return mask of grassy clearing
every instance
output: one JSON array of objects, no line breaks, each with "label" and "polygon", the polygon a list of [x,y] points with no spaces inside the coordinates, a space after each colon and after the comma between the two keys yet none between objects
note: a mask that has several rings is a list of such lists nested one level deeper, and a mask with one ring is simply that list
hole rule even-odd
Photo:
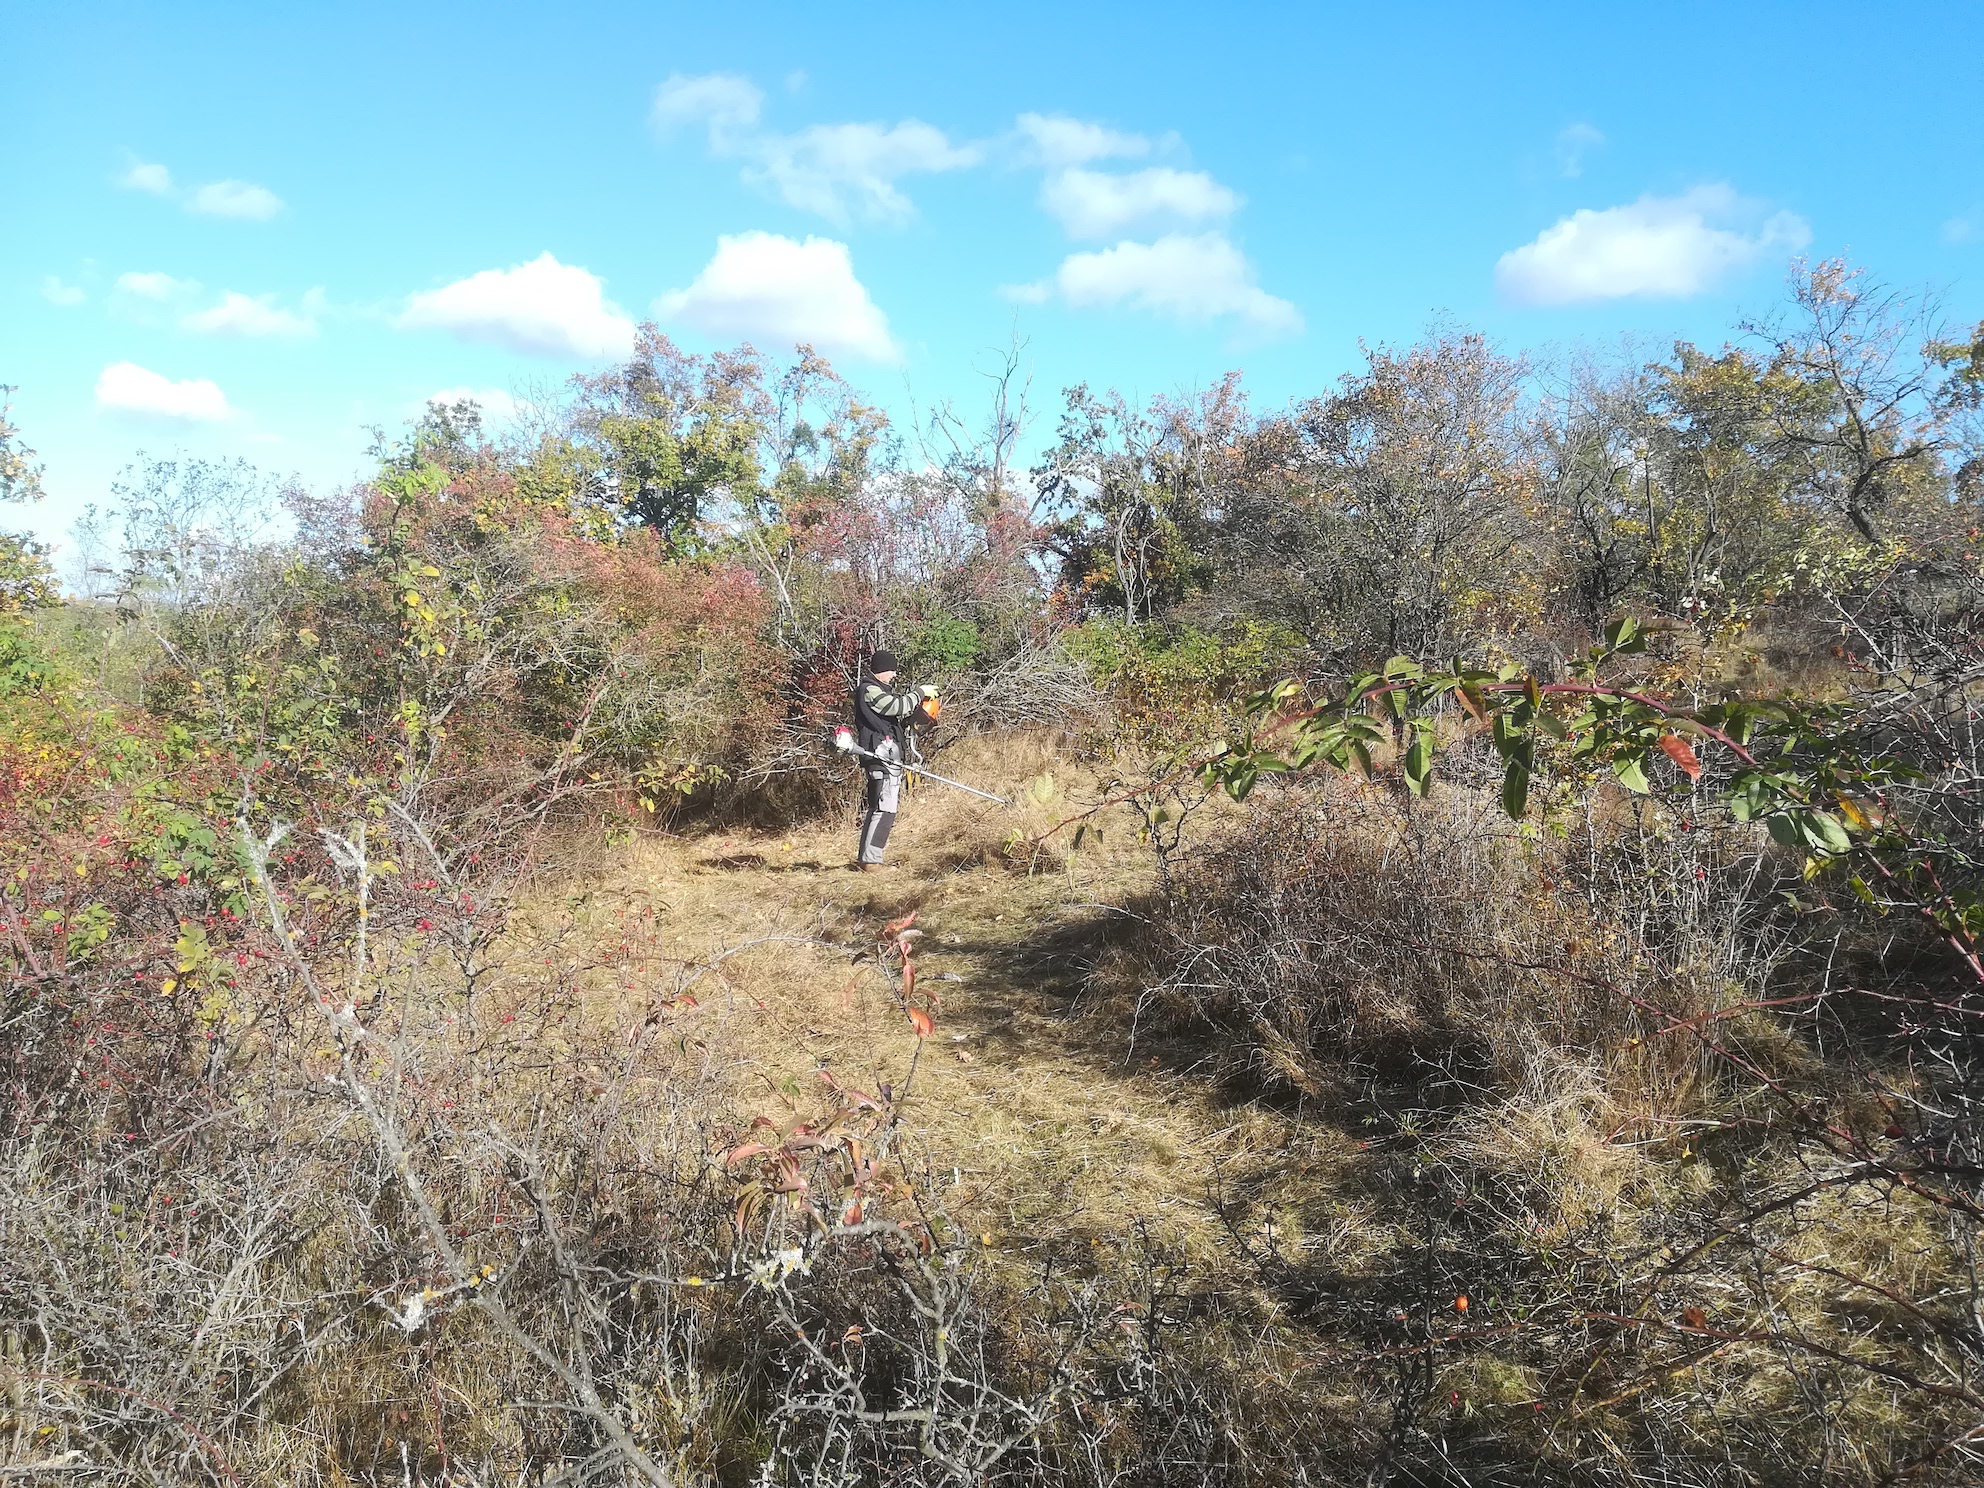
[{"label": "grassy clearing", "polygon": [[[987,809],[926,787],[906,809],[885,878],[847,871],[853,817],[798,829],[647,839],[596,860],[582,896],[543,901],[521,919],[593,971],[589,1004],[623,1027],[641,1014],[644,983],[691,984],[696,1004],[667,1014],[668,1034],[706,1051],[739,1115],[789,1129],[814,1114],[823,1074],[869,1090],[918,1063],[904,1131],[936,1204],[970,1237],[984,1287],[1017,1312],[1042,1274],[1090,1276],[1168,1313],[1167,1369],[1219,1423],[1195,1448],[1199,1473],[1296,1482],[1324,1461],[1383,1457],[1411,1481],[1443,1481],[1431,1440],[1461,1443],[1494,1482],[1520,1472],[1642,1482],[1646,1457],[1715,1443],[1742,1481],[1789,1481],[1810,1468],[1813,1413],[1867,1473],[1921,1451],[1947,1423],[1929,1377],[1942,1345],[1909,1308],[1948,1294],[1959,1258],[1933,1205],[1824,1183],[1777,1226],[1738,1226],[1694,1258],[1688,1248],[1814,1168],[1815,1152],[1776,1098],[1732,1082],[1726,1066],[1631,1005],[1631,997],[1710,1026],[1754,1068],[1845,1121],[1871,1120],[1807,1030],[1752,1003],[1778,973],[1764,941],[1733,920],[1737,878],[1758,868],[1715,845],[1656,834],[1633,847],[1667,885],[1702,882],[1636,918],[1589,866],[1633,821],[1602,805],[1561,838],[1519,839],[1466,792],[1407,814],[1386,790],[1354,783],[1256,808],[1217,807],[1194,824],[1200,857],[1165,887],[1132,829],[1038,852],[1013,847],[1102,789],[1097,777],[1031,742],[965,745],[944,759],[952,773],[1008,791],[1020,805]],[[914,911],[920,978],[940,991],[936,1033],[921,1047],[884,981],[852,955]],[[1538,969],[1514,973],[1452,950],[1464,942]]]},{"label": "grassy clearing", "polygon": [[[624,1027],[638,1017],[648,991],[687,982],[695,1006],[668,1015],[669,1034],[703,1041],[727,1071],[740,1114],[786,1125],[811,1114],[822,1070],[869,1090],[909,1068],[918,1040],[882,981],[839,948],[870,950],[884,924],[914,912],[926,936],[918,947],[920,981],[939,995],[938,1030],[923,1051],[907,1116],[946,1205],[998,1250],[1025,1262],[1076,1257],[1147,1222],[1164,1241],[1211,1265],[1225,1249],[1210,1199],[1220,1170],[1261,1150],[1281,1151],[1303,1138],[1299,1123],[1258,1105],[1233,1102],[1177,1063],[1098,1040],[1075,1013],[1099,919],[1148,879],[1149,860],[1128,832],[1073,854],[1055,843],[1036,850],[1009,840],[1048,828],[1096,785],[1092,773],[1058,765],[1044,741],[969,743],[944,755],[943,768],[1010,795],[1015,807],[984,806],[927,784],[911,795],[892,845],[893,872],[875,877],[849,872],[854,816],[788,831],[731,831],[686,838],[653,837],[600,854],[579,897],[567,892],[526,907],[515,933],[519,961],[556,945],[569,969],[588,969],[589,1005]],[[1056,778],[1044,801],[1028,793],[1044,773]]]}]

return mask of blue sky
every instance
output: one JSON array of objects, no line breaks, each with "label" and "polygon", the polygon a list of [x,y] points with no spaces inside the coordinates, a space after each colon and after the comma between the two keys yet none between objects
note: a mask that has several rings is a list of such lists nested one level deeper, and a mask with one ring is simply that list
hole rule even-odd
[{"label": "blue sky", "polygon": [[1203,386],[1240,367],[1262,405],[1321,389],[1357,362],[1359,341],[1404,342],[1445,314],[1517,350],[1724,337],[1739,314],[1769,306],[1792,256],[1847,254],[1893,284],[1936,289],[1955,319],[1984,317],[1984,6],[1973,3],[1610,6],[1006,4],[995,7],[610,4],[13,4],[0,11],[0,382],[19,384],[14,417],[46,461],[49,499],[31,520],[58,536],[140,450],[235,456],[321,484],[361,474],[370,425],[398,426],[443,389],[526,397],[609,358],[634,321],[652,317],[691,350],[750,339],[770,351],[803,334],[890,409],[975,397],[995,350],[1022,334],[1045,438],[1060,388],[1080,380],[1142,396]]}]

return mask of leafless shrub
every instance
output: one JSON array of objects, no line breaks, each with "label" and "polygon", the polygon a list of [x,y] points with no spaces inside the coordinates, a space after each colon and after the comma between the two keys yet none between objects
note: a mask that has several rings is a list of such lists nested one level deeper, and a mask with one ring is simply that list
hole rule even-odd
[{"label": "leafless shrub", "polygon": [[1422,803],[1345,784],[1260,805],[1245,833],[1202,854],[1163,897],[1134,906],[1145,929],[1094,981],[1094,1006],[1121,1012],[1135,1041],[1159,1044],[1215,1029],[1227,1076],[1365,1132],[1354,1167],[1321,1190],[1289,1173],[1242,1175],[1218,1196],[1235,1251],[1312,1334],[1317,1379],[1352,1377],[1363,1410],[1337,1422],[1322,1459],[1364,1465],[1313,1480],[1662,1483],[1791,1482],[1835,1472],[1845,1481],[1964,1481],[1983,1398],[1969,1261],[1975,1206],[1971,1085],[1960,1057],[1899,1056],[1862,990],[1841,983],[1787,906],[1788,868],[1767,844],[1596,795],[1559,800],[1544,834],[1511,831],[1460,788]]},{"label": "leafless shrub", "polygon": [[[1472,1101],[1483,1091],[1521,1089],[1534,1060],[1550,1049],[1567,1055],[1625,1035],[1637,1014],[1619,1000],[1569,991],[1616,974],[1641,984],[1652,971],[1631,969],[1640,945],[1612,920],[1606,885],[1586,879],[1570,841],[1533,842],[1511,832],[1490,799],[1461,789],[1426,802],[1403,801],[1378,788],[1339,784],[1324,797],[1293,795],[1255,812],[1249,831],[1209,850],[1167,899],[1138,908],[1152,926],[1144,955],[1108,978],[1106,985],[1134,991],[1133,1030],[1209,1021],[1250,1035],[1235,1055],[1265,1085],[1316,1096],[1332,1081],[1340,1095],[1376,1083]],[[1754,877],[1763,864],[1753,852],[1734,859],[1706,844],[1702,875],[1641,912],[1642,932],[1660,916],[1677,963],[1697,962],[1704,996],[1722,998],[1713,978],[1742,964],[1744,953],[1727,945],[1728,888]],[[1644,848],[1673,853],[1672,839],[1648,833]]]},{"label": "leafless shrub", "polygon": [[1019,647],[981,676],[973,677],[954,703],[946,699],[946,713],[967,728],[978,731],[1073,726],[1099,712],[1103,702],[1087,670],[1048,639],[1027,636]]},{"label": "leafless shrub", "polygon": [[[871,1095],[826,1079],[821,1113],[784,1129],[739,1125],[726,1064],[689,989],[699,973],[616,966],[611,991],[541,936],[430,935],[399,924],[405,877],[379,854],[379,834],[356,826],[323,838],[348,899],[297,894],[284,833],[247,846],[268,934],[260,972],[193,1009],[154,996],[149,1024],[112,1021],[116,984],[83,966],[8,1008],[14,1101],[0,1229],[0,1335],[8,1463],[58,1463],[77,1480],[252,1481],[698,1483],[755,1471],[763,1482],[977,1482],[1027,1477],[1115,1319],[1096,1283],[1042,1277],[1019,1337],[974,1283],[970,1238],[924,1200],[930,1186],[904,1148],[899,1110],[915,1069]],[[918,1016],[911,935],[858,952]]]}]

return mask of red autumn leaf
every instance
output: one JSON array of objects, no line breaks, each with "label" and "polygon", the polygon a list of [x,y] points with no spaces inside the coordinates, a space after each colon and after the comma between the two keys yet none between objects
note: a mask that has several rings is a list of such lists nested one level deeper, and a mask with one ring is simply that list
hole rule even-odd
[{"label": "red autumn leaf", "polygon": [[1692,780],[1699,780],[1702,774],[1702,767],[1692,747],[1678,735],[1667,734],[1658,739],[1659,748]]},{"label": "red autumn leaf", "polygon": [[920,911],[913,911],[908,915],[901,919],[889,923],[884,930],[885,936],[892,937],[913,925]]},{"label": "red autumn leaf", "polygon": [[1708,1319],[1704,1310],[1700,1306],[1691,1305],[1683,1310],[1682,1319],[1685,1326],[1692,1329],[1702,1329],[1706,1327]]},{"label": "red autumn leaf", "polygon": [[928,1012],[920,1008],[912,1007],[908,1009],[908,1016],[919,1038],[929,1038],[934,1032],[934,1021]]},{"label": "red autumn leaf", "polygon": [[761,1143],[745,1143],[731,1150],[723,1157],[722,1164],[726,1169],[744,1159],[771,1151],[771,1147]]}]

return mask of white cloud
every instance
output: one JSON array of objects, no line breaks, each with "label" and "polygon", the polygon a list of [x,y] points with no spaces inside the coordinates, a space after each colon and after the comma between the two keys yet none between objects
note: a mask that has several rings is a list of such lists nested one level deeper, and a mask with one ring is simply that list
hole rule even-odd
[{"label": "white cloud", "polygon": [[702,125],[713,155],[742,160],[744,179],[796,208],[845,224],[857,216],[878,221],[902,221],[913,215],[914,207],[895,183],[908,176],[949,171],[975,165],[984,155],[979,146],[954,144],[941,130],[914,119],[891,125],[870,122],[815,125],[788,135],[758,128],[765,94],[748,79],[734,74],[676,75],[663,82],[657,92],[652,116],[657,126]]},{"label": "white cloud", "polygon": [[708,131],[713,148],[759,123],[764,94],[745,77],[731,74],[686,75],[674,74],[661,84],[657,92],[651,116],[656,125],[664,129],[677,125],[703,125]]},{"label": "white cloud", "polygon": [[1241,197],[1206,174],[1156,167],[1125,174],[1112,174],[1076,168],[1066,169],[1048,177],[1042,188],[1041,203],[1074,238],[1109,238],[1139,223],[1193,224],[1227,218],[1241,205]]},{"label": "white cloud", "polygon": [[314,318],[276,306],[272,295],[252,296],[228,290],[216,306],[184,316],[181,325],[198,333],[248,337],[299,336],[314,334],[317,328]]},{"label": "white cloud", "polygon": [[230,179],[203,185],[195,189],[187,203],[187,210],[197,214],[236,219],[263,221],[272,218],[283,209],[284,202],[265,187],[237,180]]},{"label": "white cloud", "polygon": [[210,380],[194,379],[175,381],[126,360],[106,367],[96,383],[95,396],[99,407],[119,412],[184,422],[214,422],[230,418],[233,412],[219,387]]},{"label": "white cloud", "polygon": [[1980,223],[1984,223],[1984,208],[1950,218],[1942,224],[1939,235],[1942,242],[1952,245],[1966,243],[1976,239],[1980,232]]},{"label": "white cloud", "polygon": [[201,215],[244,220],[267,221],[285,209],[282,199],[265,187],[236,179],[229,179],[207,183],[186,191],[176,185],[167,167],[157,163],[137,163],[115,180],[120,187],[178,201],[186,211]]},{"label": "white cloud", "polygon": [[136,190],[160,196],[169,196],[173,194],[174,188],[170,173],[164,165],[155,163],[139,163],[134,165],[119,178],[117,184],[125,189]]},{"label": "white cloud", "polygon": [[83,303],[86,297],[85,291],[81,287],[68,285],[57,276],[51,275],[43,277],[42,292],[44,298],[53,304],[70,307]]},{"label": "white cloud", "polygon": [[1000,296],[1012,303],[1034,305],[1045,303],[1052,297],[1053,290],[1050,284],[1040,282],[999,286]]},{"label": "white cloud", "polygon": [[982,153],[974,146],[954,146],[942,131],[914,119],[890,126],[873,123],[816,125],[792,135],[765,136],[753,144],[754,163],[746,169],[746,179],[771,188],[787,205],[845,223],[853,214],[880,221],[902,221],[913,215],[914,207],[894,183],[904,176],[952,171],[978,163]]},{"label": "white cloud", "polygon": [[1153,144],[1144,136],[1119,132],[1097,124],[1059,115],[1048,116],[1030,112],[1019,115],[1015,125],[1035,161],[1053,170],[1109,158],[1140,158],[1150,153]]},{"label": "white cloud", "polygon": [[1152,243],[1124,242],[1107,249],[1070,255],[1059,267],[1054,283],[1065,303],[1077,308],[1130,306],[1186,323],[1204,323],[1230,316],[1261,335],[1291,334],[1302,329],[1303,317],[1293,304],[1262,291],[1245,256],[1221,234],[1167,235]]},{"label": "white cloud", "polygon": [[779,344],[809,344],[828,354],[845,353],[879,362],[894,362],[901,356],[884,316],[854,274],[846,244],[810,236],[803,242],[761,231],[719,237],[716,254],[687,288],[666,294],[655,302],[661,314],[717,338],[742,338]]},{"label": "white cloud", "polygon": [[[1707,185],[1673,198],[1647,196],[1630,205],[1601,210],[1581,209],[1547,229],[1533,241],[1501,256],[1494,275],[1499,292],[1513,303],[1537,306],[1566,305],[1624,297],[1683,298],[1705,291],[1730,274],[1765,258],[1796,252],[1810,242],[1809,224],[1793,213],[1780,211],[1757,223],[1760,212],[1726,185]],[[1726,224],[1756,223],[1752,231]]]},{"label": "white cloud", "polygon": [[1575,178],[1581,175],[1585,156],[1606,142],[1606,135],[1587,123],[1577,121],[1559,132],[1556,141],[1557,158],[1562,175],[1568,178]]},{"label": "white cloud", "polygon": [[198,287],[193,281],[181,280],[162,272],[127,272],[118,276],[113,286],[119,293],[155,301],[163,301]]},{"label": "white cloud", "polygon": [[471,402],[477,405],[487,421],[508,422],[531,410],[532,405],[501,389],[460,386],[435,391],[420,403],[420,411],[433,404],[449,406],[462,402]]},{"label": "white cloud", "polygon": [[635,324],[604,296],[602,281],[583,268],[561,264],[548,250],[533,261],[505,270],[485,270],[437,290],[414,295],[396,323],[399,328],[444,330],[468,341],[489,343],[535,355],[585,360],[625,356],[633,347]]}]

